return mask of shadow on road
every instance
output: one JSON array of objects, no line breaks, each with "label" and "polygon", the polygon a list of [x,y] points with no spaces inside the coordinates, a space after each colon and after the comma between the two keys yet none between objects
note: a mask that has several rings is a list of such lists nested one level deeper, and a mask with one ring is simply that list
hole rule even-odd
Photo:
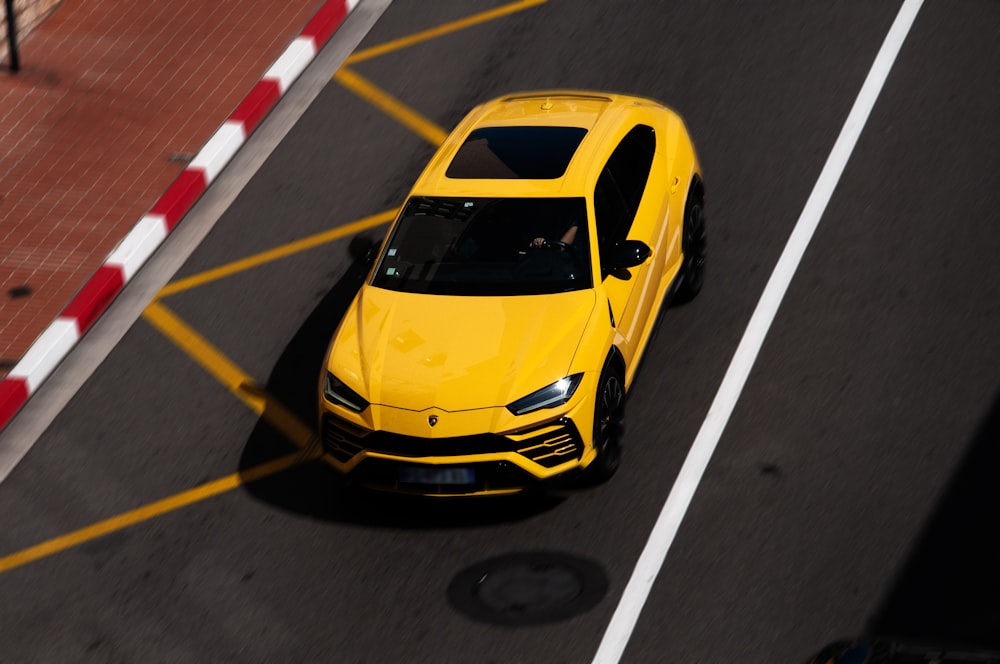
[{"label": "shadow on road", "polygon": [[869,633],[925,642],[946,643],[1000,650],[1000,491],[997,479],[1000,468],[1000,394],[999,390],[964,458],[912,552],[906,564],[869,624]]},{"label": "shadow on road", "polygon": [[[412,528],[479,526],[529,518],[552,508],[561,502],[561,498],[553,495],[479,499],[448,499],[440,500],[387,496],[358,491],[346,486],[339,475],[322,461],[313,461],[245,485],[245,491],[260,500],[286,510],[324,520],[389,527]],[[280,355],[265,386],[266,392],[283,404],[303,422],[312,427],[317,422],[319,377],[328,344],[363,281],[368,269],[365,261],[359,257],[353,261],[344,274],[318,304]],[[241,471],[297,451],[286,438],[260,418],[249,438],[240,461]]]}]

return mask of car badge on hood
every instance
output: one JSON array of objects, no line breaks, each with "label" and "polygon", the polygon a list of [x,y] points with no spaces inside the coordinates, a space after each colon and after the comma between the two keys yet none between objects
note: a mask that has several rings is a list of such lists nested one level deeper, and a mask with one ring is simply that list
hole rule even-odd
[{"label": "car badge on hood", "polygon": [[428,424],[432,427],[433,427],[437,424],[439,419],[437,415],[428,415]]}]

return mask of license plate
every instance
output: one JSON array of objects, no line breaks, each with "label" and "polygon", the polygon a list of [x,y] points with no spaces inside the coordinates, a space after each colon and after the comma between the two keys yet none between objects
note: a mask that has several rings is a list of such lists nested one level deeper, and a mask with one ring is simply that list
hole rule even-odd
[{"label": "license plate", "polygon": [[436,485],[458,485],[473,484],[475,480],[475,474],[473,469],[448,467],[444,468],[416,466],[414,467],[402,467],[399,472],[399,478],[402,483]]}]

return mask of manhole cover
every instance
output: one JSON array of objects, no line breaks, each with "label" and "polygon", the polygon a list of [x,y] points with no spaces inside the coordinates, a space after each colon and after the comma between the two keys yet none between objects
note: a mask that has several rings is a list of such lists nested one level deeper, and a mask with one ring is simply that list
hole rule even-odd
[{"label": "manhole cover", "polygon": [[588,560],[557,552],[527,552],[511,554],[487,560],[465,569],[454,578],[448,588],[448,600],[459,610],[476,620],[509,626],[525,626],[561,621],[589,611],[603,598],[608,588],[607,578],[601,566]]}]

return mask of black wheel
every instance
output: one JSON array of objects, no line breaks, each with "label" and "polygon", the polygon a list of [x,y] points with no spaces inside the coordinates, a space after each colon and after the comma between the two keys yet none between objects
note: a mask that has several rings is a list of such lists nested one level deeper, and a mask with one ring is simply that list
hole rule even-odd
[{"label": "black wheel", "polygon": [[588,474],[594,482],[599,483],[607,480],[617,471],[621,460],[621,439],[623,430],[625,398],[624,378],[616,363],[610,360],[606,363],[599,380],[595,406],[593,439],[597,454],[588,468]]},{"label": "black wheel", "polygon": [[682,281],[676,296],[677,302],[682,303],[687,302],[695,298],[701,290],[704,282],[707,251],[707,237],[703,201],[696,197],[689,202],[685,216],[682,241],[683,262],[681,270]]}]

